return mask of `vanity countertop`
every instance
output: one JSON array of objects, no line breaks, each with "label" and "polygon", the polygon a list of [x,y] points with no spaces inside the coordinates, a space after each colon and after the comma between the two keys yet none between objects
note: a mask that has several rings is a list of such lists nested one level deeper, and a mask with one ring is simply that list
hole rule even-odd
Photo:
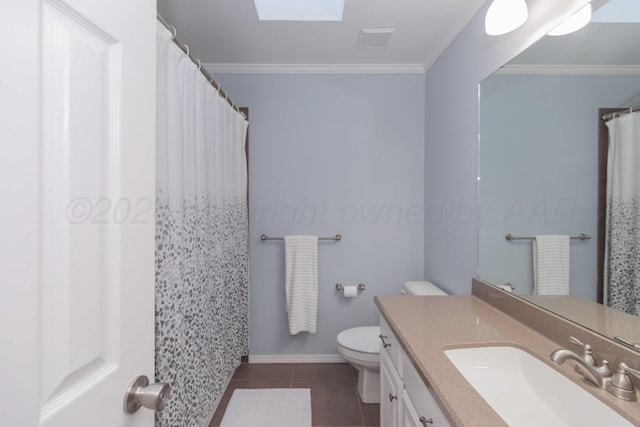
[{"label": "vanity countertop", "polygon": [[[453,425],[464,427],[495,427],[507,425],[462,376],[445,355],[444,349],[485,345],[509,345],[521,348],[562,371],[579,385],[584,381],[573,369],[573,363],[566,363],[561,366],[553,365],[549,358],[550,353],[561,346],[473,295],[459,296],[395,296],[376,296],[375,301],[382,314],[390,325],[411,360]],[[630,420],[640,420],[640,402],[625,402],[613,397],[603,390],[587,384],[585,388]]]}]

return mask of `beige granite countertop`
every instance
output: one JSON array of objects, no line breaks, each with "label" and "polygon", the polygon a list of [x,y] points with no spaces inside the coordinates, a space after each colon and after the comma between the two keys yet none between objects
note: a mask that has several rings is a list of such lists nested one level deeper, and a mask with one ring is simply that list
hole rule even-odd
[{"label": "beige granite countertop", "polygon": [[474,296],[395,296],[376,296],[375,301],[382,314],[390,325],[428,387],[453,425],[463,427],[495,427],[507,425],[480,396],[464,378],[445,355],[444,350],[460,347],[505,344],[521,348],[559,370],[630,420],[637,413],[640,403],[619,401],[596,387],[585,383],[573,370],[573,364],[553,365],[549,360],[550,353],[560,347],[556,343]]}]

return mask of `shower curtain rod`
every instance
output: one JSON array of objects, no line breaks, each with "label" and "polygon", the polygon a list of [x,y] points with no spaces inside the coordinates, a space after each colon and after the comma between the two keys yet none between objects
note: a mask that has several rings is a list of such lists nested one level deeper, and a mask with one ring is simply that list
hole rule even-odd
[{"label": "shower curtain rod", "polygon": [[227,93],[223,90],[218,82],[214,80],[213,76],[204,69],[200,60],[194,57],[190,54],[190,50],[187,45],[177,38],[177,31],[175,27],[167,23],[167,22],[161,15],[157,14],[157,20],[167,29],[173,34],[172,39],[175,44],[190,58],[193,63],[197,65],[199,70],[211,84],[226,101],[235,110],[247,118],[245,113],[241,111],[237,105],[230,99]]},{"label": "shower curtain rod", "polygon": [[624,114],[628,114],[632,112],[640,111],[640,106],[637,106],[617,112],[608,113],[602,116],[603,121],[608,121],[614,118]]}]

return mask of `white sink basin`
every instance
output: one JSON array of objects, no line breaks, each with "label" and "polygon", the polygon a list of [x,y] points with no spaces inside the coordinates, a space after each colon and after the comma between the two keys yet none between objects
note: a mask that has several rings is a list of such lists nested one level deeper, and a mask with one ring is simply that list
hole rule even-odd
[{"label": "white sink basin", "polygon": [[546,364],[524,351],[514,347],[502,346],[488,347],[466,348],[446,350],[445,354],[473,387],[507,424],[520,427],[559,426],[634,426],[631,423],[598,399]]}]

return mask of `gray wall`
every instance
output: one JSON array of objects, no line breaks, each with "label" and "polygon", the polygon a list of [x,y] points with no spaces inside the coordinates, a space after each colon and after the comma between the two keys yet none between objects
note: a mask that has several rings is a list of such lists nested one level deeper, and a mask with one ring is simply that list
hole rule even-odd
[{"label": "gray wall", "polygon": [[[424,76],[416,74],[381,75],[365,74],[216,74],[216,78],[237,104],[250,108],[249,198],[250,202],[250,354],[255,355],[286,354],[336,354],[336,333],[348,327],[378,324],[378,314],[373,302],[373,295],[398,293],[403,282],[423,278],[424,115]],[[259,236],[263,233],[273,236],[292,234],[344,235],[342,242],[319,242],[319,312],[317,333],[289,336],[284,301],[284,243],[280,241],[260,241]],[[357,299],[345,299],[334,289],[337,282],[348,284],[365,283],[366,289]]]},{"label": "gray wall", "polygon": [[640,87],[640,75],[508,75],[496,74],[482,82],[480,103],[480,193],[479,276],[493,283],[512,282],[518,294],[530,294],[533,290],[531,241],[508,242],[503,238],[506,233],[529,236],[540,234],[590,234],[594,239],[586,241],[571,241],[571,293],[596,301],[597,206],[598,108],[622,106]]},{"label": "gray wall", "polygon": [[524,26],[507,35],[491,37],[484,34],[484,17],[490,1],[484,6],[428,71],[426,77],[425,212],[425,276],[453,294],[469,294],[471,287],[471,277],[476,275],[478,254],[477,212],[478,134],[478,83],[543,35],[573,10],[584,4],[583,0],[568,0],[560,2],[552,2],[541,0],[531,0],[527,2],[530,18]]},{"label": "gray wall", "polygon": [[[478,83],[550,29],[584,0],[568,0],[550,6],[546,0],[529,0],[530,18],[525,26],[506,36],[487,37],[483,28],[486,5],[425,75],[216,74],[216,78],[239,105],[250,107],[250,197],[251,355],[336,353],[335,337],[340,330],[357,325],[377,324],[378,316],[372,296],[397,292],[405,280],[426,278],[452,293],[468,295],[477,267],[477,103]],[[344,235],[342,243],[321,243],[319,251],[320,309],[317,335],[288,336],[284,307],[283,242],[260,242],[260,233],[275,235],[298,234]],[[367,284],[367,290],[356,300],[343,299],[333,290],[336,282]]]}]

